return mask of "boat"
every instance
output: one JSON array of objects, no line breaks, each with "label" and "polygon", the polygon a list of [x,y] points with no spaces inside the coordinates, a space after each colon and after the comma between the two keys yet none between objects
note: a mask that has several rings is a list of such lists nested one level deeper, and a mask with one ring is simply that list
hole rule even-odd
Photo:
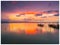
[{"label": "boat", "polygon": [[59,24],[55,25],[51,24],[49,24],[49,28],[50,27],[54,28],[59,29]]},{"label": "boat", "polygon": [[38,24],[38,26],[43,27],[45,25],[41,24]]}]

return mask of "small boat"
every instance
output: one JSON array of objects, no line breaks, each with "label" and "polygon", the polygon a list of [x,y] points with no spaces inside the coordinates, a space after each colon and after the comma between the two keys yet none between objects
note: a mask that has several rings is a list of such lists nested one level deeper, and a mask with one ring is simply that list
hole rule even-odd
[{"label": "small boat", "polygon": [[59,24],[55,25],[51,24],[49,24],[49,28],[50,27],[54,28],[59,29]]},{"label": "small boat", "polygon": [[45,25],[41,24],[38,24],[38,26],[43,27]]}]

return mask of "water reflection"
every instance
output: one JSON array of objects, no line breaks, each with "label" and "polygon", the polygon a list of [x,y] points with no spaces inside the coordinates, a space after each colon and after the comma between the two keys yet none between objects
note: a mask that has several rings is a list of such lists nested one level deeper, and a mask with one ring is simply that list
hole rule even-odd
[{"label": "water reflection", "polygon": [[[30,43],[29,41],[31,41],[29,39],[33,40],[34,39],[34,41],[32,42],[31,43],[58,43],[58,41],[59,39],[58,39],[58,32],[60,32],[57,29],[51,28],[48,26],[48,24],[46,23],[44,24],[44,27],[40,27],[37,25],[38,23],[2,23],[1,27],[2,26],[1,30],[2,29],[2,39],[4,39],[4,40],[2,40],[3,42],[2,43],[6,43],[4,42],[5,38],[4,37],[9,37],[10,38],[10,37],[16,36],[14,37],[15,39],[14,40],[17,40],[17,42],[14,42],[14,43],[24,43],[24,42],[20,42],[20,40],[19,39],[22,37],[23,39],[22,39],[23,41],[25,40],[25,43],[28,43],[28,42]],[[10,39],[9,40],[11,40],[11,41],[9,41],[7,43],[9,42],[9,43],[13,43],[13,42],[11,42],[12,41],[12,38]],[[51,42],[51,41],[55,41],[55,42]],[[17,39],[17,37],[20,37]],[[28,39],[28,41],[26,41]],[[34,42],[37,41],[37,42]],[[46,42],[43,41],[46,41]],[[11,35],[13,35],[11,36]],[[17,36],[17,35],[19,35]],[[51,39],[53,39],[51,40]],[[4,36],[5,35],[5,36]],[[7,36],[6,36],[7,35]],[[32,35],[33,35],[33,36]],[[7,40],[8,40],[8,39]],[[26,40],[25,39],[26,39]],[[19,41],[18,41],[19,40]]]},{"label": "water reflection", "polygon": [[6,23],[2,24],[2,31],[3,29],[6,33],[6,31],[11,32],[15,33],[13,32],[17,33],[21,33],[25,32],[25,34],[35,34],[39,32],[40,34],[40,32],[45,33],[49,32],[53,33],[57,31],[58,30],[53,29],[55,28],[50,28],[47,23],[46,25],[45,23],[44,27],[41,27],[37,26],[37,23],[27,23],[29,24],[25,23],[11,23],[7,24]]}]

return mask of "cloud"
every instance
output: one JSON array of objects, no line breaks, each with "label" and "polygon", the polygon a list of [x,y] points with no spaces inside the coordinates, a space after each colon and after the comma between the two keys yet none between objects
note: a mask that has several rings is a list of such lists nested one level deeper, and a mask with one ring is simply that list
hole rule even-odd
[{"label": "cloud", "polygon": [[42,16],[42,14],[35,14],[35,16]]},{"label": "cloud", "polygon": [[24,14],[18,14],[15,16],[19,17],[23,15],[24,16],[26,15]]},{"label": "cloud", "polygon": [[59,16],[59,14],[55,14],[54,16]]},{"label": "cloud", "polygon": [[53,12],[58,13],[60,12],[57,10],[48,10],[50,11],[45,11],[42,13],[55,13]]}]

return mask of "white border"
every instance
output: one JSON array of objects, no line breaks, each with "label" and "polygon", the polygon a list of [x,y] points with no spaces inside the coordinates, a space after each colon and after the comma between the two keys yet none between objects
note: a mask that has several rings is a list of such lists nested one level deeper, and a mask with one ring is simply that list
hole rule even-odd
[{"label": "white border", "polygon": [[[1,1],[60,1],[60,0],[0,0],[0,30],[1,28]],[[60,35],[59,38],[59,44],[1,44],[1,29],[0,31],[0,45],[60,45]],[[59,17],[59,26],[60,24],[60,15]],[[60,9],[59,10],[59,16],[60,14]],[[58,7],[60,8],[60,6]],[[59,32],[59,33],[60,34],[60,31]],[[60,2],[59,3],[60,5]],[[60,27],[59,29],[60,30]]]},{"label": "white border", "polygon": [[60,45],[60,44],[0,44],[3,45]]},{"label": "white border", "polygon": [[3,1],[60,1],[58,0],[0,0]]},{"label": "white border", "polygon": [[[0,2],[0,30],[1,28],[1,0]],[[1,29],[0,31],[0,45],[1,45]]]}]

